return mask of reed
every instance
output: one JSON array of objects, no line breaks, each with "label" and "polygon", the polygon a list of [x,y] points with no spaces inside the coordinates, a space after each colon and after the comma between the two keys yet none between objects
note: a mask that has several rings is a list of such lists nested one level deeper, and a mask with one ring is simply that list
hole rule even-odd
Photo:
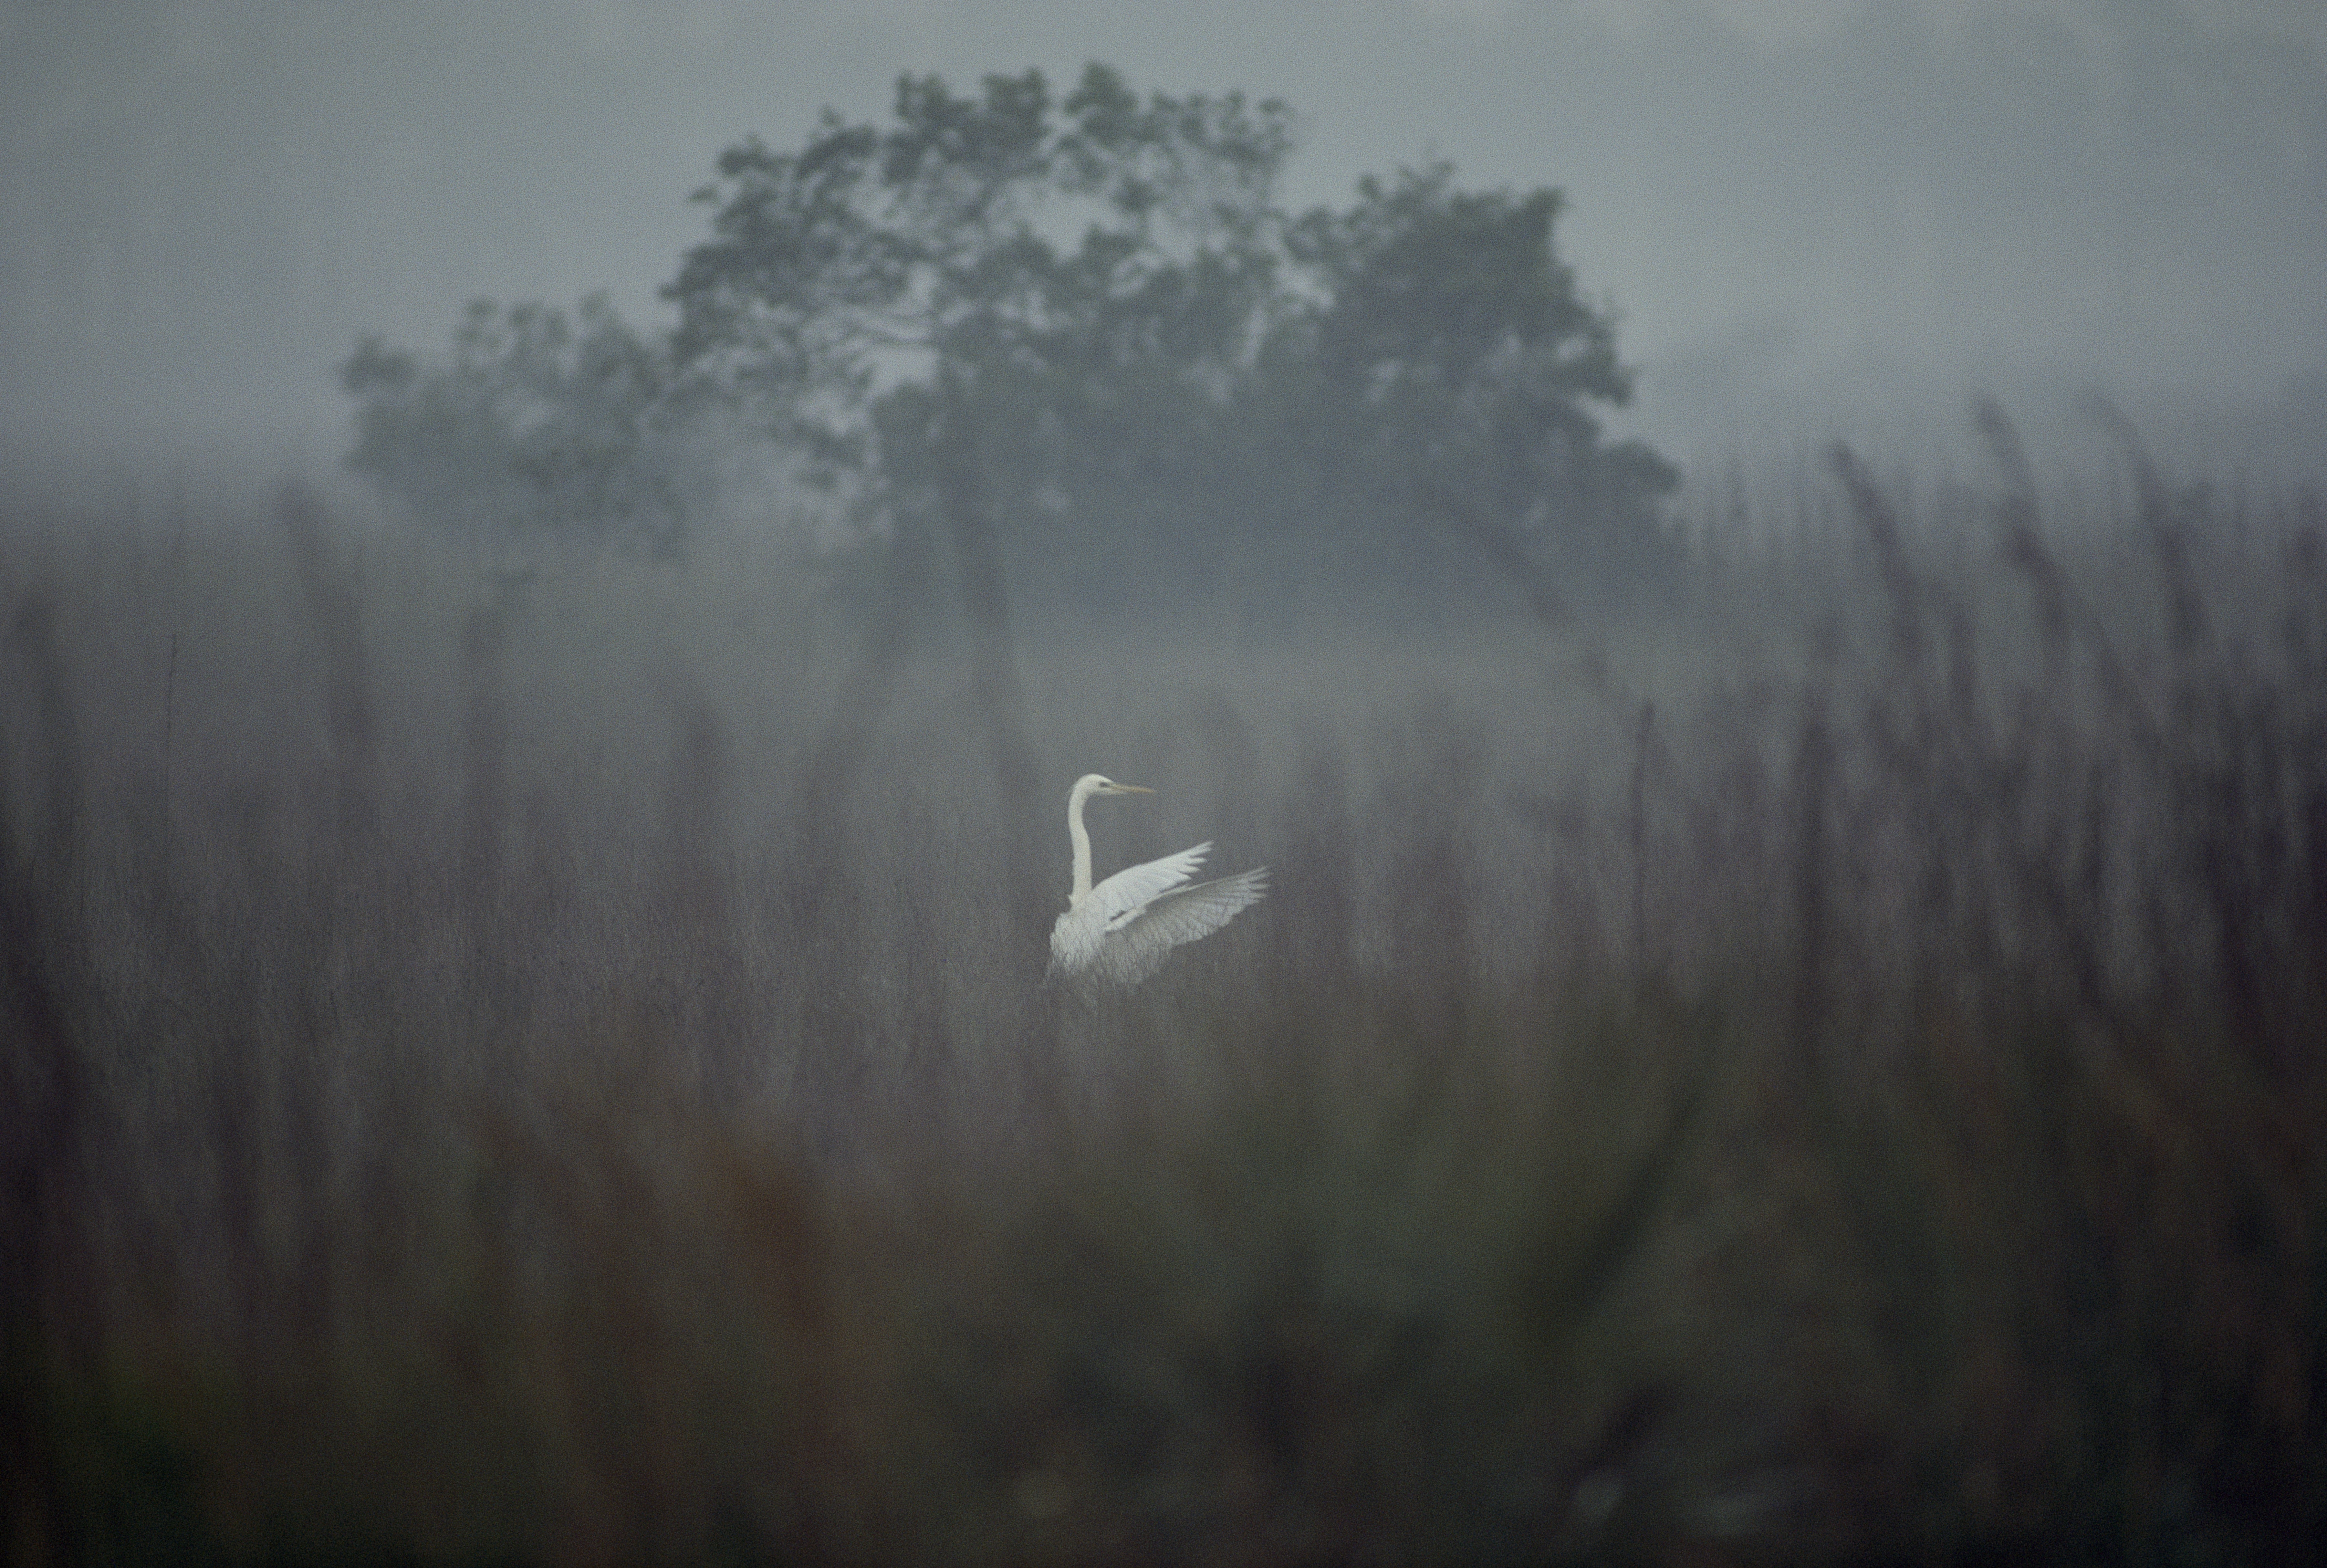
[{"label": "reed", "polygon": [[[2175,483],[2128,441],[2128,509],[2100,530],[2056,515],[2001,411],[1979,407],[1990,485],[1925,506],[1842,450],[1801,505],[1823,552],[1759,518],[1672,603],[1477,626],[1449,640],[1353,626],[1335,642],[1213,649],[1010,621],[977,529],[953,538],[982,594],[964,660],[933,610],[931,540],[868,602],[805,593],[791,565],[742,547],[689,563],[560,558],[481,578],[425,537],[349,523],[297,489],[264,518],[49,519],[30,501],[12,512],[0,808],[6,1536],[14,1561],[1031,1562],[2298,1561],[2327,1528],[2327,622],[2320,507]],[[1102,826],[1103,856],[1139,860],[1206,835],[1276,871],[1269,901],[1121,1004],[1091,1008],[1042,991],[1033,886],[1053,854],[1024,782],[1098,765],[1164,792]]]}]

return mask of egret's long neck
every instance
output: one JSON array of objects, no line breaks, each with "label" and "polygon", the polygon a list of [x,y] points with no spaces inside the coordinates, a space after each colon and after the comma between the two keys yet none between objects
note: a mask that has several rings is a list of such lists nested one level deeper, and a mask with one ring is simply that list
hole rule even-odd
[{"label": "egret's long neck", "polygon": [[1088,794],[1078,788],[1070,794],[1069,824],[1072,852],[1072,878],[1070,900],[1078,902],[1092,891],[1090,841],[1083,819],[1083,811]]}]

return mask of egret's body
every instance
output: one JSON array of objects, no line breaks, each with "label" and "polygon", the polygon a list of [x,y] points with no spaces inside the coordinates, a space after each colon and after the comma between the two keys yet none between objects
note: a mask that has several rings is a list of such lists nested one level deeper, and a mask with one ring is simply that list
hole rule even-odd
[{"label": "egret's body", "polygon": [[1208,842],[1164,858],[1121,870],[1094,886],[1091,875],[1091,846],[1082,815],[1091,796],[1153,792],[1142,787],[1119,784],[1092,773],[1079,779],[1070,792],[1068,817],[1073,854],[1072,881],[1068,908],[1053,925],[1050,972],[1054,977],[1093,978],[1125,986],[1135,985],[1154,972],[1173,947],[1210,934],[1261,897],[1266,885],[1265,866],[1199,884],[1186,885],[1212,845]]}]

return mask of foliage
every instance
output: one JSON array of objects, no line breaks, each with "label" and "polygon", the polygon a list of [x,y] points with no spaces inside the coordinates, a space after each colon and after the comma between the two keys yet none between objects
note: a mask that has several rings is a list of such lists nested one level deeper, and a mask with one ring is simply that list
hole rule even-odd
[{"label": "foliage", "polygon": [[[939,528],[948,508],[988,515],[1014,584],[1085,603],[1133,580],[1159,600],[1207,587],[1235,567],[1276,589],[1299,564],[1348,562],[1350,576],[1392,577],[1414,549],[1532,580],[1551,566],[1640,567],[1655,554],[1654,502],[1674,477],[1644,446],[1604,443],[1590,407],[1628,397],[1609,319],[1585,304],[1552,247],[1557,193],[1463,192],[1444,165],[1362,183],[1350,210],[1287,213],[1274,193],[1295,127],[1284,104],[1239,95],[1138,98],[1114,70],[1094,64],[1061,102],[1039,72],[986,78],[980,95],[956,97],[938,77],[902,78],[887,129],[827,116],[796,151],[751,140],[724,151],[699,200],[711,209],[709,238],[688,251],[665,293],[679,313],[668,342],[641,360],[667,369],[675,400],[593,398],[587,377],[533,369],[544,356],[519,331],[486,343],[467,329],[451,368],[420,373],[409,359],[368,344],[347,370],[367,420],[359,463],[423,509],[494,497],[493,462],[527,474],[543,465],[528,425],[502,416],[457,429],[451,420],[516,387],[538,398],[584,400],[550,435],[614,457],[608,425],[663,416],[669,406],[734,409],[842,507],[875,507],[895,528]],[[457,456],[435,485],[426,456],[439,442]],[[571,488],[558,496],[588,516],[599,495]],[[555,320],[524,306],[511,325]]]},{"label": "foliage", "polygon": [[674,546],[689,501],[680,443],[667,401],[673,382],[668,350],[638,336],[601,295],[583,302],[576,323],[555,308],[531,303],[502,307],[474,301],[455,331],[449,363],[431,367],[373,337],[363,340],[341,369],[341,386],[359,403],[357,443],[349,466],[455,534],[486,537],[536,531],[579,532],[662,554]]},{"label": "foliage", "polygon": [[[721,561],[676,564],[669,614],[638,616],[635,583],[570,564],[541,573],[532,614],[486,604],[435,541],[344,534],[294,495],[279,540],[238,514],[191,527],[168,574],[160,531],[16,524],[0,710],[0,1056],[15,1115],[0,1122],[0,1427],[11,1550],[24,1562],[257,1560],[992,1562],[2304,1562],[2327,1526],[2327,568],[2316,496],[2226,501],[2139,469],[2131,512],[2081,539],[2046,515],[1999,419],[2000,494],[1935,519],[1836,458],[1838,531],[1714,573],[1690,640],[1666,617],[1612,637],[1594,690],[1519,616],[1446,653],[1420,640],[1195,656],[1145,630],[1058,658],[1032,741],[1057,785],[1102,754],[1187,817],[1106,822],[1103,854],[1138,859],[1206,831],[1274,870],[1271,898],[1117,1011],[1078,1013],[1039,987],[1043,931],[998,901],[1011,804],[983,779],[950,647],[868,688],[832,648],[833,607],[748,620],[765,579]],[[852,726],[862,758],[836,793],[816,755]],[[162,649],[185,640],[173,727]]]},{"label": "foliage", "polygon": [[1631,382],[1616,359],[1612,322],[1585,306],[1551,245],[1558,191],[1463,193],[1444,164],[1386,185],[1371,178],[1360,183],[1360,204],[1345,213],[1311,212],[1291,234],[1291,254],[1317,277],[1313,292],[1332,303],[1295,325],[1296,382],[1305,384],[1304,444],[1320,453],[1347,454],[1334,503],[1346,509],[1368,490],[1457,527],[1493,557],[1518,546],[1552,545],[1564,566],[1611,576],[1654,566],[1652,500],[1673,483],[1673,471],[1640,443],[1604,445],[1586,403],[1622,404]]}]

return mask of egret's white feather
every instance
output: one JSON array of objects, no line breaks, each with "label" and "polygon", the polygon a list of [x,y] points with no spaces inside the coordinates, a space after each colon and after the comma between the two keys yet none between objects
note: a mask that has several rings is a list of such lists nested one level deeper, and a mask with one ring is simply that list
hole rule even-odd
[{"label": "egret's white feather", "polygon": [[1107,877],[1092,890],[1089,901],[1098,909],[1109,929],[1165,893],[1187,882],[1197,871],[1212,846],[1209,841],[1184,851],[1152,862],[1126,868]]},{"label": "egret's white feather", "polygon": [[1094,978],[1122,986],[1135,985],[1155,972],[1173,947],[1209,935],[1264,895],[1266,867],[1193,885],[1185,885],[1212,847],[1209,841],[1172,855],[1119,871],[1094,886],[1089,882],[1089,844],[1081,817],[1085,801],[1094,794],[1147,793],[1138,787],[1117,785],[1099,775],[1086,775],[1070,791],[1069,831],[1074,852],[1074,878],[1067,911],[1059,917],[1051,934],[1051,974],[1055,977]]},{"label": "egret's white feather", "polygon": [[1110,930],[1098,962],[1116,985],[1135,985],[1154,972],[1173,947],[1201,938],[1221,928],[1238,912],[1259,900],[1266,890],[1266,867],[1168,891],[1143,908],[1127,913]]}]

